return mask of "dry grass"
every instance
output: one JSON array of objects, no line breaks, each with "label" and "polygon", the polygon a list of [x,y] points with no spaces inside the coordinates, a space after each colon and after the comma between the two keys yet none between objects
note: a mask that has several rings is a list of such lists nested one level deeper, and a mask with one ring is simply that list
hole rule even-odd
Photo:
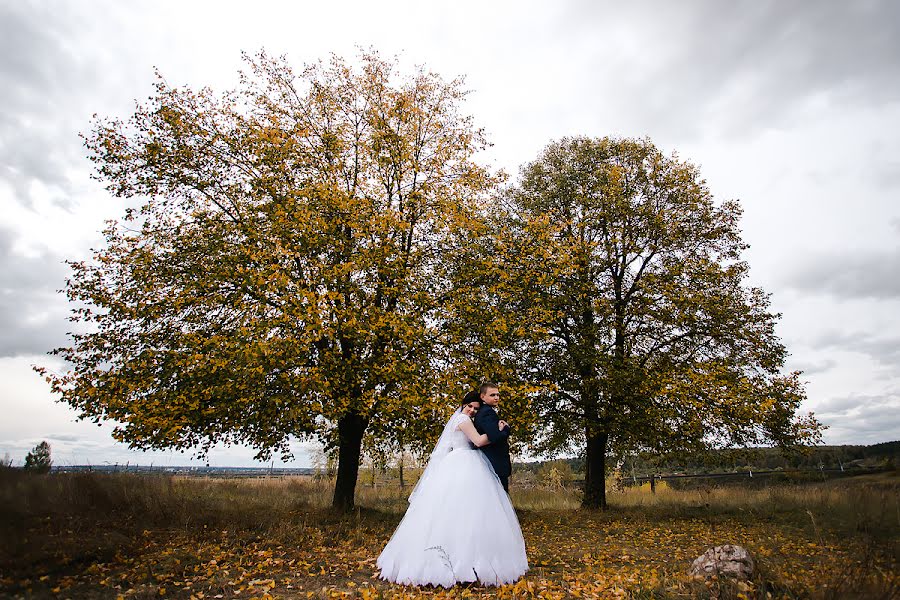
[{"label": "dry grass", "polygon": [[[359,483],[357,494],[358,509],[349,515],[329,511],[333,483],[306,477],[228,480],[126,475],[64,474],[31,477],[17,471],[0,470],[0,597],[141,598],[229,598],[382,597],[503,597],[764,598],[891,598],[900,591],[897,580],[900,482],[896,474],[758,489],[726,487],[679,491],[660,484],[655,495],[646,487],[609,492],[610,512],[578,511],[579,492],[570,488],[513,487],[512,498],[520,514],[532,569],[518,585],[501,588],[462,587],[447,591],[403,588],[375,580],[374,560],[402,516],[410,489],[389,482]],[[711,545],[730,542],[745,545],[757,556],[761,573],[743,587],[729,581],[695,582],[684,575],[691,560]]]},{"label": "dry grass", "polygon": [[650,493],[649,484],[611,493],[609,503],[622,510],[642,511],[647,514],[674,516],[721,516],[725,515],[755,520],[784,522],[802,527],[815,535],[821,535],[823,529],[839,535],[868,540],[883,545],[897,557],[900,541],[900,477],[896,471],[890,473],[804,484],[780,484],[762,488],[747,488],[736,486],[709,486],[691,490],[676,490],[662,482],[658,483],[656,493]]}]

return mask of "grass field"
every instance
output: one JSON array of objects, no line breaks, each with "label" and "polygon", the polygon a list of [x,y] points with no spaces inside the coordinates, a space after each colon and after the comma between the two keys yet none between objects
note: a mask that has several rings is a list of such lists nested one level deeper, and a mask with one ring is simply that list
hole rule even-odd
[{"label": "grass field", "polygon": [[[660,484],[655,495],[646,487],[610,492],[611,510],[601,513],[579,510],[578,490],[513,487],[512,494],[526,540],[531,570],[518,584],[503,587],[459,586],[450,590],[406,588],[378,581],[374,561],[404,513],[408,491],[394,485],[358,485],[356,511],[342,515],[329,511],[332,483],[308,478],[224,480],[119,474],[58,474],[31,477],[17,470],[0,470],[0,598],[293,598],[326,597],[391,598],[399,597],[520,598],[900,598],[897,569],[900,552],[900,479],[896,472],[799,485],[782,485],[759,489],[728,487],[678,491]],[[746,585],[727,580],[695,581],[686,576],[691,561],[709,547],[726,543],[741,544],[751,551],[759,566],[758,576]]]}]

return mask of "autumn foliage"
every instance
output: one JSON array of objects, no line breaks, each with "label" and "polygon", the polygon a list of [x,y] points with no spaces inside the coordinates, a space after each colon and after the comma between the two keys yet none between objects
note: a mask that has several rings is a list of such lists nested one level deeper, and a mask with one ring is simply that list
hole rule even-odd
[{"label": "autumn foliage", "polygon": [[223,94],[171,87],[160,76],[155,93],[128,121],[98,119],[86,142],[100,179],[115,196],[133,199],[135,206],[105,230],[106,243],[90,261],[76,262],[66,288],[79,327],[71,347],[55,350],[70,369],[61,375],[41,369],[57,392],[85,418],[119,422],[113,436],[135,448],[172,448],[203,452],[218,442],[249,443],[263,460],[274,452],[289,455],[289,439],[315,436],[339,457],[334,505],[352,508],[363,436],[368,433],[378,443],[425,444],[431,431],[420,424],[442,419],[441,408],[460,390],[446,388],[439,365],[441,307],[452,292],[443,273],[454,256],[446,248],[492,187],[492,177],[471,158],[485,144],[480,131],[458,110],[465,94],[459,81],[447,82],[423,69],[400,79],[395,64],[366,53],[356,69],[337,58],[294,72],[284,59],[261,54],[249,58],[238,89]]},{"label": "autumn foliage", "polygon": [[735,201],[717,203],[694,165],[662,153],[648,140],[571,138],[551,143],[510,188],[474,159],[487,141],[463,110],[464,88],[421,67],[403,77],[395,63],[365,52],[354,67],[338,57],[293,71],[286,59],[249,55],[237,89],[222,93],[171,86],[160,76],[154,94],[126,121],[98,118],[84,140],[101,182],[126,205],[123,218],[107,225],[104,244],[90,260],[74,262],[65,290],[74,307],[72,344],[53,351],[65,364],[62,374],[38,367],[53,389],[85,419],[117,422],[113,437],[138,449],[171,448],[203,455],[216,443],[244,443],[256,448],[258,459],[290,455],[290,440],[317,438],[338,461],[333,506],[352,509],[362,449],[373,457],[430,447],[450,404],[481,378],[502,382],[504,418],[512,424],[515,449],[541,453],[575,452],[586,457],[585,507],[606,507],[607,456],[766,444],[789,446],[816,441],[821,426],[814,418],[795,415],[805,394],[798,373],[783,374],[785,354],[765,292],[748,285]]},{"label": "autumn foliage", "polygon": [[505,191],[495,219],[493,252],[496,276],[487,286],[486,301],[476,307],[509,324],[506,343],[515,348],[507,367],[535,385],[531,407],[538,425],[534,449],[545,452],[574,452],[586,458],[584,507],[606,507],[607,454],[617,457],[641,451],[659,453],[774,444],[785,448],[817,441],[821,426],[812,416],[796,418],[805,393],[798,373],[782,373],[787,352],[775,332],[776,319],[765,291],[747,284],[749,265],[743,261],[737,201],[716,203],[696,167],[676,156],[666,156],[648,140],[568,138],[549,144],[538,158],[524,167],[518,182]]}]

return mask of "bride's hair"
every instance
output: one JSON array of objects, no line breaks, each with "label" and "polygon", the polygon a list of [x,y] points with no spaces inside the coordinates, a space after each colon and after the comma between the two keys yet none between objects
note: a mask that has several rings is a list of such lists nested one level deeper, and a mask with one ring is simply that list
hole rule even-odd
[{"label": "bride's hair", "polygon": [[481,403],[481,398],[479,392],[476,390],[472,390],[465,394],[464,398],[463,396],[460,406],[464,406],[472,402],[477,402]]}]

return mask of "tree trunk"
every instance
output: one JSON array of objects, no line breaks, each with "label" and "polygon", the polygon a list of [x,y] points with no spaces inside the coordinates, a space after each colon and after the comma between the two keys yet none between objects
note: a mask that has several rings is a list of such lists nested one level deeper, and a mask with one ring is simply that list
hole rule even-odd
[{"label": "tree trunk", "polygon": [[604,432],[592,432],[589,427],[587,434],[584,493],[582,504],[582,508],[607,510],[605,482],[605,464],[608,435]]},{"label": "tree trunk", "polygon": [[355,491],[358,478],[363,435],[367,424],[363,417],[354,413],[350,413],[341,418],[338,422],[339,445],[338,460],[338,469],[332,505],[336,510],[349,511],[354,507]]}]

